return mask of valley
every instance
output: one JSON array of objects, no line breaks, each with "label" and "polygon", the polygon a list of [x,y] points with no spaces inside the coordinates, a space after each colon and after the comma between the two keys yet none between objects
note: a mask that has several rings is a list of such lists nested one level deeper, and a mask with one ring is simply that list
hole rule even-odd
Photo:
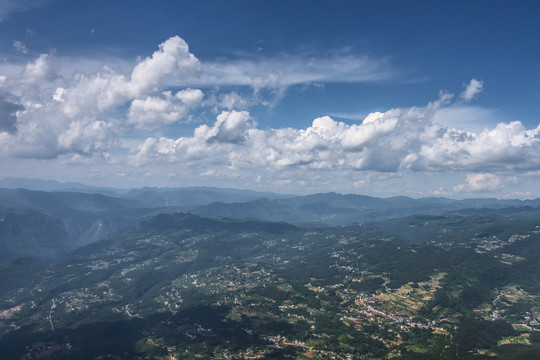
[{"label": "valley", "polygon": [[529,217],[512,217],[497,215],[466,217],[456,215],[404,217],[352,226],[305,229],[287,224],[248,220],[210,219],[183,213],[174,213],[148,217],[107,239],[78,248],[62,259],[52,263],[26,258],[12,260],[1,265],[2,287],[0,302],[0,348],[5,359],[69,358],[232,359],[256,358],[343,359],[431,359],[532,358],[540,348],[540,269],[536,260],[540,250],[540,223]]}]

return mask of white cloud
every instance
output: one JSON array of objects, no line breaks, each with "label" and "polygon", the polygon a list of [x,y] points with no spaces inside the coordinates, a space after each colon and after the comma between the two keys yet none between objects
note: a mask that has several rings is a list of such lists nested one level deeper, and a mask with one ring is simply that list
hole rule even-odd
[{"label": "white cloud", "polygon": [[[53,157],[70,152],[86,155],[103,152],[118,142],[122,126],[131,125],[142,130],[158,130],[170,124],[188,120],[192,110],[202,105],[226,108],[212,125],[203,125],[196,128],[193,137],[149,139],[132,151],[132,162],[138,164],[161,158],[171,161],[195,162],[193,166],[204,166],[205,162],[226,164],[231,168],[276,168],[297,167],[315,170],[332,169],[396,172],[401,170],[416,171],[468,170],[473,171],[504,171],[540,168],[538,137],[540,129],[526,130],[520,122],[501,123],[493,127],[487,121],[484,129],[472,129],[465,120],[455,125],[451,119],[467,114],[472,124],[481,110],[451,103],[452,94],[441,93],[440,98],[424,107],[396,109],[368,114],[361,123],[349,125],[326,116],[315,119],[310,127],[303,129],[284,128],[260,130],[247,111],[238,111],[253,105],[254,100],[240,96],[237,92],[217,93],[203,103],[202,90],[188,88],[175,93],[166,89],[171,79],[211,79],[205,71],[199,72],[200,65],[185,41],[178,37],[172,37],[160,45],[158,50],[134,66],[129,76],[105,67],[93,74],[78,73],[68,78],[60,76],[50,55],[43,54],[26,66],[18,80],[10,76],[3,81],[5,88],[11,91],[10,104],[20,104],[3,122],[8,134],[2,136],[2,143],[7,152],[21,156]],[[290,68],[275,62],[244,63],[244,68],[228,63],[231,74],[221,69],[222,73],[254,87],[288,85],[304,81],[367,81],[385,77],[383,73],[368,74],[362,71],[374,66],[368,59],[360,60],[345,56],[334,61],[345,68],[340,74],[326,59],[303,60],[291,58]],[[461,98],[470,99],[481,90],[483,84],[473,78]],[[328,74],[323,74],[322,67],[329,65]],[[260,72],[261,66],[270,68],[267,72]],[[257,79],[269,75],[257,85]],[[489,118],[489,112],[483,112],[482,117]],[[351,78],[349,71],[359,72]],[[216,71],[214,80],[220,81]]]},{"label": "white cloud", "polygon": [[198,71],[200,66],[197,58],[189,52],[188,44],[178,36],[173,36],[159,46],[159,50],[155,52],[151,57],[147,58],[135,66],[131,75],[131,79],[127,91],[131,93],[133,97],[137,97],[149,91],[156,91],[161,89],[168,76],[174,76],[182,82],[181,79]]},{"label": "white cloud", "polygon": [[15,46],[16,51],[20,53],[26,54],[28,53],[28,49],[24,43],[20,41],[14,40],[12,41],[14,48]]},{"label": "white cloud", "polygon": [[175,95],[175,97],[182,101],[185,105],[191,108],[195,108],[201,105],[202,99],[203,101],[204,94],[201,90],[197,89],[192,89],[191,88],[187,89],[178,91]]},{"label": "white cloud", "polygon": [[134,163],[141,164],[161,159],[203,169],[218,163],[233,169],[253,171],[260,169],[282,171],[287,168],[296,168],[304,171],[337,170],[350,171],[413,172],[467,171],[501,172],[540,169],[540,128],[528,130],[519,122],[501,123],[492,128],[475,133],[440,126],[433,121],[438,111],[445,106],[449,106],[452,96],[442,92],[440,99],[421,108],[395,109],[369,114],[362,123],[349,125],[326,116],[315,119],[310,127],[303,129],[283,128],[262,130],[257,128],[247,112],[223,111],[212,126],[203,125],[196,128],[192,137],[150,139],[132,151]]},{"label": "white cloud", "polygon": [[251,99],[251,101],[239,95],[236,91],[232,91],[232,92],[219,95],[219,99],[218,104],[221,108],[225,108],[229,110],[238,109],[246,109],[254,103]]},{"label": "white cloud", "polygon": [[114,131],[112,124],[101,121],[96,121],[92,119],[83,119],[85,120],[71,122],[69,128],[63,132],[58,137],[59,150],[71,153],[75,153],[84,155],[104,152],[115,143],[117,137]]},{"label": "white cloud", "polygon": [[203,125],[195,129],[195,137],[196,137],[210,143],[214,142],[223,143],[242,144],[248,135],[248,129],[254,128],[256,124],[251,121],[251,117],[247,111],[230,111],[232,112],[224,111],[219,115],[217,116],[217,120],[211,128],[206,125]]},{"label": "white cloud", "polygon": [[66,91],[64,88],[60,87],[58,87],[55,92],[53,96],[53,100],[55,101],[62,102]]},{"label": "white cloud", "polygon": [[466,89],[460,94],[460,98],[467,102],[471,101],[473,98],[483,90],[483,81],[479,80],[473,78],[473,79],[470,80],[469,84],[466,85]]},{"label": "white cloud", "polygon": [[28,82],[33,83],[44,82],[48,82],[56,78],[57,76],[48,59],[48,54],[41,54],[36,60],[35,62],[27,64],[26,68],[23,74],[24,79]]},{"label": "white cloud", "polygon": [[500,177],[496,175],[488,173],[480,173],[476,174],[468,174],[466,178],[466,183],[457,185],[453,188],[454,192],[460,192],[465,191],[474,192],[493,191],[501,188],[503,185]]},{"label": "white cloud", "polygon": [[[327,82],[345,82],[349,83],[374,82],[386,80],[397,75],[385,60],[339,51],[317,54],[283,55],[270,58],[257,57],[200,62],[189,50],[187,43],[176,35],[165,41],[153,55],[144,59],[134,66],[130,61],[105,55],[98,59],[93,58],[55,57],[57,75],[71,83],[62,85],[66,90],[65,112],[71,116],[80,116],[86,113],[90,108],[104,111],[130,100],[156,94],[170,88],[187,87],[245,86],[251,89],[253,93],[247,95],[234,91],[224,94],[218,94],[214,105],[229,110],[245,110],[254,105],[273,106],[284,97],[289,86],[300,84],[323,84]],[[10,77],[19,75],[21,64],[0,63],[0,72]],[[50,62],[52,55],[46,59]]]},{"label": "white cloud", "polygon": [[189,112],[200,105],[203,97],[202,91],[197,89],[188,89],[179,91],[173,96],[170,91],[166,91],[158,96],[149,96],[143,99],[136,99],[132,101],[128,113],[128,122],[135,125],[138,128],[152,130],[156,130],[165,125],[175,123],[186,118]]},{"label": "white cloud", "polygon": [[[441,92],[438,99],[422,107],[396,108],[355,117],[358,121],[351,124],[325,116],[316,117],[310,125],[302,128],[260,128],[247,110],[263,101],[266,93],[274,91],[275,96],[283,95],[285,86],[308,82],[349,82],[378,81],[392,75],[371,59],[339,54],[323,58],[288,57],[230,62],[199,63],[182,38],[172,37],[161,44],[154,53],[128,68],[126,63],[117,66],[97,68],[94,62],[85,71],[71,72],[65,69],[67,62],[52,55],[43,54],[24,66],[0,65],[0,152],[3,158],[60,158],[74,162],[102,158],[117,164],[126,163],[123,173],[151,174],[146,169],[165,164],[168,170],[182,175],[188,172],[211,179],[251,179],[254,183],[309,184],[334,186],[333,181],[341,183],[348,179],[351,187],[372,186],[367,173],[383,173],[398,177],[403,174],[469,172],[475,175],[455,188],[463,191],[491,191],[502,184],[502,175],[518,171],[540,171],[540,128],[528,129],[519,121],[501,123],[492,111],[466,104],[482,89],[481,81],[473,79],[456,102],[450,94]],[[169,135],[167,125],[188,121],[198,107],[202,115],[209,108],[218,114],[214,122],[195,127],[192,135],[178,138],[170,136],[148,137],[145,129]],[[187,87],[194,83],[212,85],[205,96],[201,90]],[[218,88],[220,84],[245,85],[243,89]],[[171,83],[182,86],[171,91]],[[445,185],[449,190],[457,181]],[[126,159],[125,148],[131,150]]]},{"label": "white cloud", "polygon": [[439,129],[436,137],[432,138],[430,142],[423,144],[416,165],[424,169],[433,170],[508,171],[515,170],[536,169],[540,167],[540,128],[528,130],[518,121],[507,123],[499,123],[494,129],[486,129],[479,133],[473,133],[459,130]]},{"label": "white cloud", "polygon": [[225,111],[220,114],[213,126],[202,125],[195,129],[193,138],[180,138],[176,140],[163,138],[157,139],[148,139],[134,151],[134,157],[139,164],[164,156],[169,161],[193,162],[201,165],[201,160],[213,163],[226,164],[231,167],[246,169],[256,167],[284,168],[289,167],[306,167],[312,169],[334,169],[341,168],[386,170],[393,166],[392,170],[397,170],[400,161],[381,161],[377,141],[395,130],[398,122],[396,109],[383,114],[370,115],[363,124],[349,125],[335,121],[327,116],[315,119],[312,125],[306,129],[297,130],[289,128],[262,130],[256,128],[256,124],[252,122],[248,112]]},{"label": "white cloud", "polygon": [[[121,130],[125,125],[122,120],[127,117],[127,125],[154,129],[186,118],[190,110],[198,106],[202,102],[203,92],[196,89],[186,89],[174,93],[163,91],[170,76],[179,76],[198,71],[199,61],[191,54],[185,41],[175,35],[161,44],[158,50],[134,66],[129,77],[106,66],[94,73],[85,74],[78,72],[69,76],[58,67],[65,64],[51,55],[43,54],[17,71],[17,67],[3,67],[9,70],[3,77],[2,86],[6,94],[2,99],[12,99],[5,102],[0,147],[4,155],[43,158],[54,158],[63,154],[75,154],[86,156],[105,154],[110,147],[118,143]],[[131,105],[126,113],[126,105]]]},{"label": "white cloud", "polygon": [[249,59],[209,61],[202,62],[200,72],[187,78],[170,78],[170,84],[198,86],[233,85],[252,86],[256,92],[263,88],[276,88],[309,83],[339,82],[352,83],[382,81],[395,75],[385,60],[371,58],[367,56],[361,56],[338,52],[332,54],[302,55],[285,55],[273,58],[264,58],[260,57]]},{"label": "white cloud", "polygon": [[159,50],[153,53],[152,57],[148,57],[140,62],[134,67],[129,80],[126,76],[119,74],[108,68],[104,68],[101,72],[89,77],[78,73],[74,78],[75,84],[66,96],[65,113],[73,117],[79,114],[94,110],[105,111],[113,107],[121,105],[130,100],[144,98],[151,94],[156,94],[165,88],[168,78],[172,76],[185,76],[192,72],[197,72],[199,68],[199,63],[196,57],[190,53],[187,42],[175,35],[159,45]]}]

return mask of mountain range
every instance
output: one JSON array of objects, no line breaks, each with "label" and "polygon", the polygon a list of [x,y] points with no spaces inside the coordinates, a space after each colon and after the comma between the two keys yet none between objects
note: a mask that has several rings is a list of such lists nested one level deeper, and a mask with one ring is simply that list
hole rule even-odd
[{"label": "mountain range", "polygon": [[56,182],[56,191],[0,188],[0,359],[63,359],[144,358],[162,360],[173,358],[198,359],[256,358],[447,359],[536,359],[540,348],[540,200],[465,199],[392,197],[380,198],[349,194],[326,193],[298,196],[218,188],[147,188],[119,191],[98,188],[73,191]]},{"label": "mountain range", "polygon": [[[417,215],[437,216],[457,215],[461,216],[498,215],[509,217],[531,218],[540,214],[540,199],[528,200],[503,200],[488,198],[457,200],[439,197],[415,199],[403,196],[399,197],[382,198],[350,194],[325,193],[297,196],[245,190],[202,187],[186,188],[145,188],[126,190],[92,187],[75,183],[60,183],[52,181],[7,178],[0,181],[1,185],[13,188],[0,188],[0,261],[27,256],[33,256],[43,259],[53,260],[77,248],[106,238],[123,229],[129,228],[154,215],[183,212],[214,219],[226,218],[244,221],[248,219],[276,223],[286,222],[294,226],[306,228],[320,228],[332,226],[364,225],[368,223]],[[34,189],[56,189],[52,191],[33,190],[17,188],[17,184],[26,185]]]}]

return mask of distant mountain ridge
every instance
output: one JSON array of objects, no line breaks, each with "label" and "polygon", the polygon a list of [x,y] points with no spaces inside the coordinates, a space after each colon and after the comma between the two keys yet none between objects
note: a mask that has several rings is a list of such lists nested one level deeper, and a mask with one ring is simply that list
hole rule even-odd
[{"label": "distant mountain ridge", "polygon": [[[19,257],[32,256],[43,259],[52,260],[77,248],[109,237],[116,232],[134,225],[138,220],[151,216],[176,212],[198,205],[209,203],[216,199],[226,200],[258,198],[257,192],[228,189],[200,188],[184,189],[168,189],[146,188],[132,190],[129,196],[110,196],[100,193],[65,191],[39,191],[20,188],[12,189],[0,188],[0,262]],[[265,193],[263,195],[279,197],[277,194]],[[172,203],[184,206],[165,206]],[[235,219],[236,225],[240,223]],[[272,225],[266,230],[276,226]]]},{"label": "distant mountain ridge", "polygon": [[292,196],[278,194],[270,192],[259,192],[248,190],[243,190],[224,188],[202,187],[166,188],[145,187],[138,189],[133,189],[126,193],[123,197],[137,200],[154,207],[161,206],[177,206],[190,207],[210,204],[217,201],[225,203],[244,202],[262,199],[264,198],[275,199],[286,198]]},{"label": "distant mountain ridge", "polygon": [[295,196],[274,193],[249,190],[200,186],[192,187],[146,187],[129,189],[91,186],[75,182],[60,182],[52,180],[17,178],[4,178],[0,180],[0,188],[11,189],[24,189],[38,191],[56,192],[60,191],[65,192],[74,192],[107,195],[105,196],[119,197],[137,200],[151,207],[174,206],[198,206],[212,203],[217,201],[227,203],[247,201],[265,198],[272,199],[285,198]]},{"label": "distant mountain ridge", "polygon": [[266,199],[227,204],[221,202],[217,202],[192,209],[188,212],[206,217],[253,218],[270,221],[285,221],[298,225],[307,225],[332,226],[358,224],[367,221],[382,220],[413,215],[434,215],[455,214],[471,215],[485,213],[513,214],[530,212],[537,213],[540,206],[540,199],[528,200],[471,199],[457,200],[445,198],[425,198],[415,199],[401,196],[399,197],[381,198],[350,194],[322,193],[281,199]]},{"label": "distant mountain ridge", "polygon": [[75,182],[60,182],[53,180],[18,178],[7,177],[7,178],[0,179],[0,188],[13,189],[23,188],[23,189],[39,191],[68,191],[88,193],[98,193],[106,195],[118,195],[127,192],[127,190],[117,188],[97,187]]},{"label": "distant mountain ridge", "polygon": [[[117,232],[135,225],[142,226],[153,216],[163,214],[161,221],[177,226],[185,226],[189,223],[199,223],[211,229],[222,229],[233,226],[263,228],[267,231],[281,231],[289,226],[316,228],[367,224],[376,221],[384,221],[412,216],[459,216],[468,217],[494,215],[509,218],[540,219],[540,199],[528,200],[501,200],[490,198],[457,200],[437,197],[415,199],[403,196],[383,198],[352,194],[324,193],[300,196],[284,195],[267,192],[205,187],[179,188],[146,188],[127,190],[113,196],[103,193],[114,189],[86,187],[84,191],[63,190],[59,191],[39,191],[19,188],[15,189],[0,188],[0,262],[18,257],[31,256],[52,260],[75,249],[109,237]],[[87,186],[75,183],[62,183],[26,179],[33,186],[52,187]],[[171,213],[192,214],[189,221]],[[0,184],[14,184],[17,179],[0,180]]]}]

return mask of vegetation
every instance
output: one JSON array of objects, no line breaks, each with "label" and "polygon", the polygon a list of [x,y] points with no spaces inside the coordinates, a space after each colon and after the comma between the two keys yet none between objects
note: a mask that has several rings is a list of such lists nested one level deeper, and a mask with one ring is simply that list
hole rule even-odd
[{"label": "vegetation", "polygon": [[210,219],[184,213],[164,214],[140,220],[136,225],[105,240],[77,249],[55,263],[45,263],[33,258],[20,258],[0,265],[0,359],[97,359],[101,358],[190,359],[252,359],[256,358],[349,359],[535,359],[540,350],[540,266],[537,260],[540,253],[540,224],[528,210],[527,215],[503,216],[495,214],[412,216],[348,227],[304,229],[288,224],[249,220]]}]

